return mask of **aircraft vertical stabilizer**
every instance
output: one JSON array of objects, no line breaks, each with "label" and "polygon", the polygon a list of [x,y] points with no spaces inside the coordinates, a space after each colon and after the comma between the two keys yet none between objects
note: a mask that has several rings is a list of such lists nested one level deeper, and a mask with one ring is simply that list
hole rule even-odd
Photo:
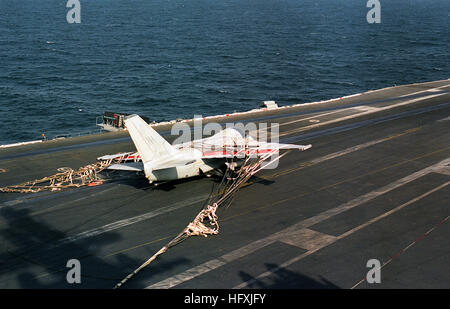
[{"label": "aircraft vertical stabilizer", "polygon": [[131,115],[124,120],[127,129],[141,157],[144,164],[150,161],[169,155],[175,155],[178,151],[171,145],[160,135],[145,122],[142,118],[137,115]]}]

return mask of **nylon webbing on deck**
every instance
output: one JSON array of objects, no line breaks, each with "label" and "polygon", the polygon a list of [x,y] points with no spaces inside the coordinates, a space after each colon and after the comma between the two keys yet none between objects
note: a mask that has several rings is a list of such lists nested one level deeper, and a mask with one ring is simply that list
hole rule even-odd
[{"label": "nylon webbing on deck", "polygon": [[16,185],[8,186],[0,188],[0,192],[9,193],[35,193],[43,191],[57,191],[68,188],[74,188],[90,185],[98,184],[101,179],[98,174],[112,164],[120,164],[124,157],[116,158],[91,164],[81,167],[77,171],[70,168],[61,168],[57,170],[60,172],[50,176]]},{"label": "nylon webbing on deck", "polygon": [[225,171],[221,182],[217,188],[212,192],[205,206],[189,224],[174,238],[135,270],[126,277],[113,288],[115,289],[119,288],[126,282],[137,274],[141,270],[150,264],[160,255],[168,251],[168,249],[182,242],[191,236],[202,236],[206,237],[210,235],[215,235],[219,233],[219,228],[218,217],[216,213],[219,207],[228,207],[232,202],[234,196],[242,185],[260,170],[279,160],[283,156],[287,154],[287,152],[282,155],[277,157],[264,165],[262,163],[271,158],[273,154],[278,152],[278,148],[260,157],[251,157],[246,149],[244,162],[240,168],[235,170],[233,161],[228,162],[226,171]]}]

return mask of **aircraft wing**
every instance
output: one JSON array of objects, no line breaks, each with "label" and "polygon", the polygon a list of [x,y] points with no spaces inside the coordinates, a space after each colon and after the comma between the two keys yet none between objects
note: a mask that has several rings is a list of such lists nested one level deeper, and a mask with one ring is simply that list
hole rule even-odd
[{"label": "aircraft wing", "polygon": [[234,128],[227,128],[210,137],[182,144],[176,145],[177,149],[192,148],[196,149],[202,153],[201,159],[225,158],[242,157],[246,155],[255,156],[260,156],[265,154],[276,153],[280,150],[291,149],[297,149],[303,151],[311,148],[311,145],[305,145],[285,144],[273,143],[258,141],[249,136],[246,137]]},{"label": "aircraft wing", "polygon": [[136,161],[140,160],[140,157],[138,153],[128,152],[126,153],[122,153],[111,155],[105,155],[97,158],[97,160],[103,161],[107,161],[113,159],[120,159],[123,161]]},{"label": "aircraft wing", "polygon": [[[187,165],[195,162],[195,160],[189,159],[175,159],[177,160],[172,160],[165,162],[159,162],[156,164],[152,165],[152,170],[159,170],[163,169],[172,168],[179,166]],[[107,169],[115,170],[130,171],[144,171],[144,165],[142,161],[137,162],[116,164],[114,164],[110,165]]]},{"label": "aircraft wing", "polygon": [[173,160],[165,162],[160,162],[156,163],[158,164],[152,165],[152,170],[159,170],[171,168],[175,168],[178,166],[182,166],[190,164],[196,162],[196,160],[190,159],[175,159],[177,160]]},{"label": "aircraft wing", "polygon": [[293,149],[297,149],[301,151],[307,150],[308,149],[312,147],[312,145],[311,144],[307,145],[286,144],[270,143],[264,143],[259,146],[259,148],[277,148],[280,150]]},{"label": "aircraft wing", "polygon": [[109,166],[107,169],[113,170],[132,171],[138,172],[139,171],[144,171],[144,166],[142,162],[134,162],[132,163],[114,164]]},{"label": "aircraft wing", "polygon": [[202,159],[206,159],[223,158],[232,158],[237,156],[238,154],[238,152],[236,151],[228,150],[224,150],[220,151],[206,151],[202,153]]},{"label": "aircraft wing", "polygon": [[301,145],[289,144],[267,143],[261,143],[254,145],[249,145],[246,147],[240,147],[236,148],[232,147],[225,147],[220,150],[204,150],[202,154],[202,159],[224,158],[243,157],[246,155],[255,156],[259,156],[271,153],[276,153],[280,150],[295,149],[302,151],[306,150],[312,147],[312,145]]}]

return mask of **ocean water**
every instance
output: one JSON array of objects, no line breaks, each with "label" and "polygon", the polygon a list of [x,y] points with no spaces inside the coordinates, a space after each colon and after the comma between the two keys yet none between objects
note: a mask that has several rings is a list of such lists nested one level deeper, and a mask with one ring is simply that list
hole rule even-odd
[{"label": "ocean water", "polygon": [[68,24],[66,0],[0,0],[0,144],[38,139],[43,132],[50,138],[55,135],[95,130],[95,120],[104,110],[145,115],[156,121],[191,117],[195,114],[208,115],[248,110],[257,107],[262,100],[275,100],[281,106],[331,98],[389,86],[450,78],[450,0],[381,0],[381,24],[369,24],[366,20],[367,9],[365,0],[112,0],[81,0],[81,24]]}]

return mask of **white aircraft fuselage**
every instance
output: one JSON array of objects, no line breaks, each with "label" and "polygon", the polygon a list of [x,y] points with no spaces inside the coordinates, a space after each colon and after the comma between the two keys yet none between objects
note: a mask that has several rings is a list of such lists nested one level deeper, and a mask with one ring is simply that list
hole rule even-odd
[{"label": "white aircraft fuselage", "polygon": [[295,149],[304,150],[309,149],[312,145],[301,145],[260,142],[250,137],[244,137],[237,129],[228,128],[210,137],[181,144],[171,145],[136,114],[125,118],[125,125],[137,149],[135,154],[129,153],[100,157],[99,160],[104,160],[120,158],[124,161],[132,161],[131,163],[113,164],[107,169],[131,171],[143,171],[149,182],[168,181],[198,176],[219,169],[227,164],[227,160],[233,159],[233,166],[237,166],[242,159],[249,157],[256,157],[276,153],[281,149]]}]

